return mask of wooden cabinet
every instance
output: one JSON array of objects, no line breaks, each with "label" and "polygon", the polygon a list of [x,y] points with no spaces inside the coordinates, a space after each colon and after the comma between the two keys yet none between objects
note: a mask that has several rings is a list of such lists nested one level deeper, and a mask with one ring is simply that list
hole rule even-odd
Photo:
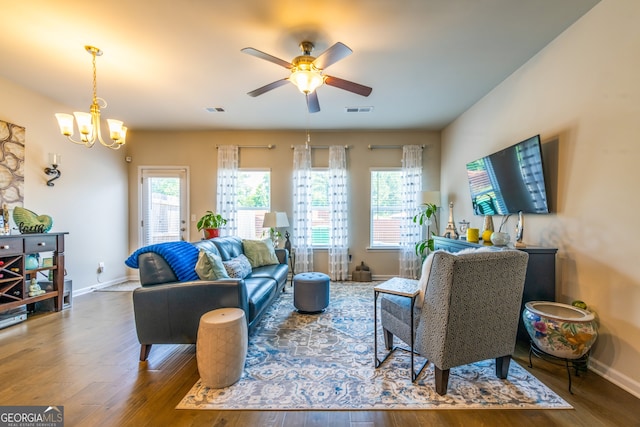
[{"label": "wooden cabinet", "polygon": [[[529,255],[521,309],[521,314],[525,303],[531,301],[555,301],[555,284],[556,278],[555,271],[556,267],[555,263],[557,248],[547,248],[531,246],[517,249],[528,253]],[[455,240],[442,237],[434,237],[434,249],[441,249],[450,252],[454,252],[473,247],[483,247],[483,244],[477,244],[468,242],[464,240]],[[520,319],[518,330],[518,339],[524,341],[529,341],[529,337],[521,318]]]},{"label": "wooden cabinet", "polygon": [[[31,234],[0,236],[0,313],[10,311],[19,307],[46,300],[52,299],[55,312],[63,309],[64,281],[64,238],[67,233],[43,233],[41,234]],[[31,279],[38,278],[38,273],[48,274],[50,270],[52,278],[51,285],[41,295],[29,296],[29,288]],[[41,263],[36,266],[24,264],[26,259],[29,255],[51,253],[50,257],[52,261],[51,265],[45,266]]]}]

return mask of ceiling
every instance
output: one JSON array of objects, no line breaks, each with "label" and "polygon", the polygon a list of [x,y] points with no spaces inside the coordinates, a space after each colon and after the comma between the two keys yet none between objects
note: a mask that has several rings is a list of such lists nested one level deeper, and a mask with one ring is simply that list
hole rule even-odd
[{"label": "ceiling", "polygon": [[[119,118],[132,130],[287,129],[442,129],[497,85],[595,5],[599,0],[246,0],[233,1],[211,0],[120,0],[98,1],[74,0],[1,0],[0,76],[50,98],[75,110],[87,111],[91,100],[91,57],[83,48],[89,43],[105,51],[97,60],[98,96],[108,100],[108,108],[102,110],[102,118]],[[288,61],[300,54],[299,43],[306,39],[315,43],[314,57],[339,40],[351,48],[354,53],[329,67],[325,73],[374,88],[367,98],[326,85],[317,89],[321,112],[308,114],[304,96],[291,83],[253,99],[245,93],[289,75],[285,68],[240,52],[243,47],[252,47]],[[374,107],[370,113],[346,113],[345,107]],[[224,108],[224,112],[206,112],[206,108]]]}]

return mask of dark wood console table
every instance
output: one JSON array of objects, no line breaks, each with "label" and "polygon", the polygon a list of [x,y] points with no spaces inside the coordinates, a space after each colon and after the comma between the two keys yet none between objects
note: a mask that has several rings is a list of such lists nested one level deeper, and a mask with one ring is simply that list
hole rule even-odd
[{"label": "dark wood console table", "polygon": [[[52,299],[54,310],[59,311],[63,309],[64,289],[64,237],[67,232],[49,233],[6,235],[0,236],[0,314],[23,306],[46,300]],[[47,272],[52,271],[52,278],[50,286],[46,288],[42,294],[29,297],[29,288],[31,279],[36,278],[39,272]],[[26,265],[25,260],[29,254],[51,253],[52,265],[43,265],[41,261],[35,269],[32,265]]]},{"label": "dark wood console table", "polygon": [[[546,248],[534,246],[529,246],[521,248],[514,248],[523,251],[529,254],[529,258],[528,262],[521,308],[521,315],[524,308],[524,303],[531,301],[555,301],[556,297],[555,292],[555,283],[556,279],[555,270],[556,248]],[[481,243],[478,244],[469,242],[465,240],[456,240],[443,237],[434,236],[434,249],[438,249],[445,250],[449,252],[457,252],[461,250],[474,247],[476,248],[486,246]],[[528,342],[530,339],[524,325],[521,317],[520,317],[518,329],[518,340]]]}]

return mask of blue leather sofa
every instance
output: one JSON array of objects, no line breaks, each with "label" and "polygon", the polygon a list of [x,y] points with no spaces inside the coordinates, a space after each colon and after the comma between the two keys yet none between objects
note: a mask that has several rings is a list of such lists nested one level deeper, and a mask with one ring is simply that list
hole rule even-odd
[{"label": "blue leather sofa", "polygon": [[[180,281],[164,257],[154,252],[140,253],[137,257],[140,279],[142,287],[133,291],[133,303],[136,328],[139,341],[141,344],[140,361],[147,360],[152,344],[188,344],[196,342],[199,320],[204,313],[218,308],[229,307],[241,308],[245,313],[250,334],[253,331],[266,310],[285,288],[289,271],[288,262],[288,252],[284,249],[276,249],[276,255],[280,263],[253,268],[250,274],[243,279],[228,278],[215,280]],[[199,249],[205,249],[219,255],[224,262],[244,253],[242,239],[235,237],[219,237],[191,243]]]}]

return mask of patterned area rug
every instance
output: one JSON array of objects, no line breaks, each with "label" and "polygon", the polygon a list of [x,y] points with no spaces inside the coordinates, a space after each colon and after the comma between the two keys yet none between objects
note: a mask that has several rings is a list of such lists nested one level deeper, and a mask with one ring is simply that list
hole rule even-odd
[{"label": "patterned area rug", "polygon": [[[554,408],[567,409],[573,407],[512,360],[507,381],[495,377],[495,362],[490,360],[451,369],[448,390],[444,397],[435,393],[432,364],[428,365],[415,383],[411,383],[409,371],[410,360],[408,352],[396,351],[379,369],[374,369],[373,342],[373,283],[331,282],[331,302],[325,313],[314,315],[298,314],[293,307],[291,287],[276,301],[250,338],[247,358],[242,378],[234,385],[221,389],[210,389],[198,381],[178,405],[176,409],[245,410],[347,410],[422,409],[531,409]],[[379,352],[383,353],[382,334],[379,329]],[[421,366],[426,359],[416,358],[416,366]]]}]

